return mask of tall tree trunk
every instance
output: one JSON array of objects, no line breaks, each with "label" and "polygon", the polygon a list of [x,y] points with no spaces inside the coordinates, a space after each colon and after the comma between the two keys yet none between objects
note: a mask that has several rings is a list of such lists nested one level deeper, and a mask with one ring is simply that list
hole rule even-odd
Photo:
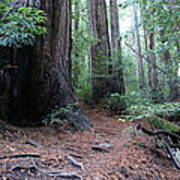
[{"label": "tall tree trunk", "polygon": [[159,84],[158,75],[156,67],[157,62],[156,61],[156,56],[154,52],[153,52],[155,49],[154,35],[153,32],[148,32],[148,50],[150,51],[148,55],[149,61],[152,63],[148,63],[148,72],[149,86],[151,90],[151,95],[153,100],[158,102],[159,97],[158,93],[160,89],[159,88]]},{"label": "tall tree trunk", "polygon": [[148,17],[146,13],[147,10],[152,12],[152,16],[154,11],[155,10],[151,9],[149,10],[147,6],[148,6],[148,1],[144,0],[142,0],[140,3],[141,16],[143,24],[144,36],[144,42],[145,46],[146,56],[148,63],[148,83],[150,91],[149,95],[154,101],[155,102],[159,102],[163,98],[158,94],[160,89],[159,84],[157,69],[156,55],[154,52],[155,48],[154,31],[153,29],[149,30],[146,24],[147,20],[148,22]]},{"label": "tall tree trunk", "polygon": [[[174,85],[173,80],[173,69],[171,61],[171,55],[169,49],[168,49],[165,47],[164,49],[163,47],[162,57],[163,57],[162,61],[164,62],[166,71],[167,71],[167,77],[169,92],[169,97],[171,96],[170,100],[171,98],[172,100],[172,96],[174,87],[172,86],[174,86],[173,83]],[[165,34],[165,30],[161,30],[160,32],[160,36],[161,40],[163,46],[165,46],[165,43],[169,42],[168,41],[165,37],[166,36]]]},{"label": "tall tree trunk", "polygon": [[120,32],[119,25],[119,16],[118,11],[117,0],[110,0],[110,11],[111,29],[111,46],[112,54],[111,52],[112,58],[113,69],[112,76],[112,82],[113,82],[111,91],[112,93],[117,92],[120,94],[124,94],[125,92],[125,87],[123,75],[122,61],[121,42]]},{"label": "tall tree trunk", "polygon": [[141,44],[140,40],[139,25],[137,11],[137,6],[135,5],[133,5],[134,16],[135,28],[136,45],[137,53],[136,57],[137,59],[137,72],[139,80],[139,87],[140,89],[144,89],[145,87],[144,71],[143,58],[142,59]]},{"label": "tall tree trunk", "polygon": [[72,45],[73,50],[74,60],[72,63],[73,70],[72,71],[72,79],[73,85],[74,87],[78,87],[79,78],[80,72],[80,64],[79,49],[76,44],[76,42],[75,42],[78,37],[79,39],[79,33],[80,17],[80,5],[81,1],[77,0],[74,3],[74,15],[75,17],[73,23],[73,36],[75,41],[73,41],[73,47]]},{"label": "tall tree trunk", "polygon": [[111,73],[111,68],[109,65],[111,53],[110,55],[110,47],[108,29],[107,13],[106,8],[106,4],[105,0],[88,0],[89,13],[90,25],[90,30],[95,42],[91,45],[90,52],[90,66],[92,71],[91,74],[92,79],[93,95],[94,100],[96,101],[105,96],[109,91],[109,87],[108,80],[107,75],[108,77],[108,72]]},{"label": "tall tree trunk", "polygon": [[[180,97],[178,77],[178,59],[176,62],[173,58],[173,52],[171,52],[169,48],[166,47],[166,42],[169,47],[170,42],[171,43],[172,43],[170,39],[167,36],[168,32],[169,33],[167,29],[167,25],[163,24],[163,28],[164,29],[160,30],[160,36],[162,44],[164,48],[163,49],[162,55],[164,64],[167,71],[168,84],[169,90],[169,100],[173,101],[174,100],[178,99]],[[177,0],[166,0],[166,5],[170,16],[173,16],[178,13],[178,5],[179,5]],[[171,30],[173,32],[179,32],[180,29],[177,23],[175,26],[174,22]],[[180,52],[179,44],[180,42],[178,38],[177,40],[175,40],[174,46],[176,46],[177,52]]]},{"label": "tall tree trunk", "polygon": [[[27,69],[28,73],[22,75],[26,75],[26,80],[22,86],[23,94],[20,95],[22,100],[21,105],[21,118],[13,123],[20,125],[26,125],[31,122],[32,123],[39,124],[44,117],[55,107],[65,107],[76,102],[72,89],[70,79],[70,62],[71,40],[71,5],[70,0],[42,0],[40,6],[46,12],[47,16],[47,26],[48,32],[37,44],[33,51],[32,58],[29,58],[27,64],[28,64]],[[65,117],[70,123],[74,125],[76,129],[88,129],[92,126],[90,122],[76,105],[67,110],[69,111],[65,115]],[[38,2],[34,0],[35,3]],[[9,119],[12,121],[14,119]],[[18,54],[17,57],[18,60]]]}]

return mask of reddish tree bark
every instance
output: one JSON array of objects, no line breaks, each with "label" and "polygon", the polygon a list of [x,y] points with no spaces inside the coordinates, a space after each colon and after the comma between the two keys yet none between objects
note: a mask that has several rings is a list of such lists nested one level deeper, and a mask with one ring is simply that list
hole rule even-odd
[{"label": "reddish tree bark", "polygon": [[[20,69],[22,69],[22,74],[23,80],[18,78],[21,72],[15,72],[16,78],[14,81],[16,89],[11,88],[12,93],[12,98],[15,98],[14,102],[8,101],[11,107],[9,110],[9,120],[15,124],[21,125],[34,124],[40,124],[42,119],[56,107],[65,107],[76,102],[76,99],[73,93],[70,78],[70,67],[71,59],[70,61],[71,43],[71,0],[45,0],[39,1],[35,0],[27,1],[29,0],[17,1],[16,6],[38,6],[46,12],[47,16],[47,25],[48,33],[36,43],[34,48],[27,52],[28,56],[26,62],[19,62]],[[77,106],[74,106],[69,109],[65,116],[66,119],[78,129],[90,129],[91,123]],[[24,56],[23,50],[17,54],[16,61],[19,61],[19,56]],[[17,115],[13,120],[13,114],[16,110],[22,115]],[[17,101],[20,101],[17,106],[16,103]]]}]

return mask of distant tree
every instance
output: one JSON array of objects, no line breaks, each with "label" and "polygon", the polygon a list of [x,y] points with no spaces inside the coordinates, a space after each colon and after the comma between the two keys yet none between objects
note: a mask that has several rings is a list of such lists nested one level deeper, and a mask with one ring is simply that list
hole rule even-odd
[{"label": "distant tree", "polygon": [[[141,0],[141,11],[143,15],[145,38],[145,43],[149,48],[146,47],[149,57],[148,57],[151,65],[149,69],[150,71],[149,75],[149,79],[151,80],[149,84],[154,93],[156,91],[159,96],[160,85],[156,85],[161,83],[161,86],[164,86],[164,96],[166,93],[166,99],[171,100],[176,99],[179,93],[177,92],[178,88],[177,86],[178,82],[178,78],[177,74],[178,68],[178,48],[177,44],[178,34],[178,30],[177,26],[179,17],[178,14],[178,5],[176,0],[162,0],[158,1],[150,2],[146,0]],[[161,70],[163,67],[163,75],[157,72],[158,68],[157,69],[158,64],[161,65]],[[153,81],[156,82],[154,85]]]},{"label": "distant tree", "polygon": [[94,40],[93,44],[91,45],[90,52],[90,68],[91,72],[90,73],[93,90],[93,100],[97,100],[104,97],[109,92],[108,75],[109,74],[111,74],[112,70],[112,65],[110,64],[111,60],[111,53],[108,28],[108,23],[106,5],[106,1],[104,0],[88,0],[89,15],[90,25],[90,31]]},{"label": "distant tree", "polygon": [[137,12],[138,6],[135,4],[133,4],[134,17],[135,29],[135,37],[136,41],[135,46],[136,44],[136,49],[137,55],[136,53],[137,65],[137,72],[139,80],[139,87],[142,91],[145,87],[145,83],[144,70],[144,64],[143,62],[142,51],[140,37],[139,27],[140,23],[138,19],[138,15]]},{"label": "distant tree", "polygon": [[[161,19],[158,19],[158,25],[161,27],[159,31],[160,38],[162,50],[162,60],[164,63],[165,67],[167,71],[167,82],[169,90],[169,99],[172,100],[178,99],[180,96],[180,92],[178,92],[178,80],[178,67],[179,59],[178,61],[179,47],[179,39],[177,36],[177,34],[180,29],[178,25],[178,18],[179,20],[178,11],[178,1],[176,0],[165,0],[163,4],[167,8],[158,9],[156,14],[161,13]],[[166,23],[166,17],[171,17],[171,21]],[[173,47],[176,48],[175,52],[172,48]],[[177,54],[177,58],[176,56],[175,54]]]},{"label": "distant tree", "polygon": [[154,17],[154,11],[156,11],[152,8],[149,8],[148,3],[146,0],[142,0],[141,4],[140,4],[142,20],[143,20],[144,39],[145,45],[146,54],[146,58],[148,66],[148,83],[150,90],[150,94],[151,98],[155,101],[160,101],[158,100],[162,98],[157,96],[159,96],[160,87],[159,84],[158,74],[157,69],[158,71],[157,61],[155,51],[155,37],[154,32],[155,34],[154,28],[155,28],[153,24],[150,24],[150,28],[148,25],[149,25],[148,22],[149,15],[151,14],[151,19],[155,18]]},{"label": "distant tree", "polygon": [[71,63],[73,64],[72,67],[73,67],[72,74],[72,82],[74,87],[78,87],[79,78],[80,70],[80,56],[79,47],[77,47],[75,43],[76,43],[75,41],[79,41],[77,40],[81,37],[79,37],[80,29],[80,5],[81,1],[77,0],[75,0],[74,4],[74,8],[73,10],[74,14],[73,25],[73,30],[74,40],[73,45],[72,43],[73,47],[71,48],[73,48],[74,62]]},{"label": "distant tree", "polygon": [[148,52],[149,50],[148,56],[149,56],[148,58],[150,62],[149,64],[148,62],[148,72],[149,86],[151,90],[151,94],[153,99],[156,98],[154,99],[158,98],[156,97],[159,90],[159,86],[158,75],[156,65],[157,67],[156,55],[154,51],[155,50],[155,46],[154,33],[152,32],[148,32]]},{"label": "distant tree", "polygon": [[122,55],[121,38],[119,23],[119,13],[118,9],[117,0],[110,0],[110,16],[111,34],[111,46],[112,54],[111,52],[112,62],[112,78],[111,89],[111,93],[117,92],[120,94],[124,94],[125,92],[125,87],[123,73]]}]

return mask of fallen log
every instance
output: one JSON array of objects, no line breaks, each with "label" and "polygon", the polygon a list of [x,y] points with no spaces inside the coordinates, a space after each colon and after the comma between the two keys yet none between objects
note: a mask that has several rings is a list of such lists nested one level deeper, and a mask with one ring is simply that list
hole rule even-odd
[{"label": "fallen log", "polygon": [[[179,149],[180,145],[179,143],[180,141],[180,136],[171,132],[166,131],[159,129],[160,130],[155,130],[153,131],[141,126],[142,125],[138,125],[137,128],[138,129],[140,129],[145,133],[149,135],[158,136],[159,138],[161,134],[161,140],[163,144],[164,144],[166,149],[172,160],[177,169],[180,169],[180,155],[179,157],[180,151],[180,147]],[[178,144],[174,144],[173,142],[178,142]]]},{"label": "fallen log", "polygon": [[180,134],[180,126],[177,125],[173,123],[168,121],[168,120],[163,119],[157,116],[152,116],[154,117],[148,117],[146,118],[149,123],[157,128],[159,128],[169,132]]},{"label": "fallen log", "polygon": [[145,133],[149,135],[160,135],[160,134],[164,135],[168,135],[173,138],[177,138],[175,139],[180,140],[180,136],[174,133],[160,129],[156,130],[153,131],[146,128],[140,125],[139,126],[138,124],[137,129],[140,129]]}]

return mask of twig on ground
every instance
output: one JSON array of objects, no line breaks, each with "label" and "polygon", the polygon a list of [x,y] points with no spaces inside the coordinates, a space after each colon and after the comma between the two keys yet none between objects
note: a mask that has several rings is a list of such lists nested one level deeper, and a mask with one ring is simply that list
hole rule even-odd
[{"label": "twig on ground", "polygon": [[9,157],[9,159],[18,158],[40,158],[41,156],[37,154],[14,154],[16,155],[4,156],[0,156],[0,160],[4,159],[8,159]]},{"label": "twig on ground", "polygon": [[44,147],[44,146],[32,140],[29,140],[24,143],[27,144],[28,144],[35,147],[40,148]]},{"label": "twig on ground", "polygon": [[79,168],[84,171],[84,165],[83,167],[82,163],[76,161],[72,156],[66,155],[66,157],[72,164],[73,165]]},{"label": "twig on ground", "polygon": [[54,177],[53,176],[65,178],[73,178],[71,179],[76,178],[77,178],[81,180],[82,180],[82,177],[78,174],[74,172],[50,172],[46,173],[48,174],[48,176]]}]

